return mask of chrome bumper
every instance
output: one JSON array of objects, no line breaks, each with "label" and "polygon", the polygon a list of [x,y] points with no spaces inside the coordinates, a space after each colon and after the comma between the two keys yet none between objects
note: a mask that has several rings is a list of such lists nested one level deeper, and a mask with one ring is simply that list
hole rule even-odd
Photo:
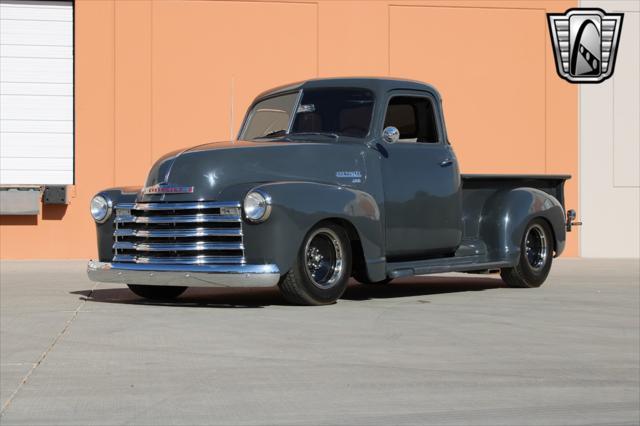
[{"label": "chrome bumper", "polygon": [[87,268],[88,277],[93,281],[109,283],[116,283],[163,286],[214,287],[268,287],[275,286],[281,277],[276,265],[172,265],[142,264],[89,261]]}]

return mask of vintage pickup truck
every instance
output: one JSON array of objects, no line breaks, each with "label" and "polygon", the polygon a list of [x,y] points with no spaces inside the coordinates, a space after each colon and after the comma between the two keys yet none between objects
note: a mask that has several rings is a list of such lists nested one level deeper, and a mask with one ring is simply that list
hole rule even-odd
[{"label": "vintage pickup truck", "polygon": [[334,303],[343,293],[351,276],[363,284],[384,284],[396,278],[433,273],[499,271],[508,287],[539,287],[546,279],[554,257],[562,253],[575,213],[564,209],[564,182],[570,176],[520,175],[460,175],[459,165],[447,135],[440,96],[434,87],[420,82],[378,78],[315,79],[276,88],[260,94],[250,106],[236,141],[210,143],[172,152],[159,159],[151,169],[144,188],[115,188],[103,190],[91,200],[91,213],[97,225],[99,260],[88,263],[88,275],[94,281],[127,284],[139,297],[177,298],[188,286],[223,287],[251,287],[278,286],[289,303],[312,305]]}]

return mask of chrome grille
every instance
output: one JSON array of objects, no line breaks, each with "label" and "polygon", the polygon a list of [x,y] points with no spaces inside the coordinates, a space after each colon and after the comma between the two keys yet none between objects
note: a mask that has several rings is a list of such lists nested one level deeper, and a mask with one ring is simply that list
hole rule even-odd
[{"label": "chrome grille", "polygon": [[119,204],[115,206],[113,258],[113,262],[128,262],[152,264],[244,264],[244,251],[240,202],[206,202],[168,203],[149,203]]}]

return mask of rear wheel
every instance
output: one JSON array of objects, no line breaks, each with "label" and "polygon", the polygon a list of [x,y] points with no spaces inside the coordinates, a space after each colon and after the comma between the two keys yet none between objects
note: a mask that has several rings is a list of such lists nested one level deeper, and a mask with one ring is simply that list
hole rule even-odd
[{"label": "rear wheel", "polygon": [[352,260],[350,241],[344,229],[332,223],[321,223],[312,229],[304,239],[293,266],[289,272],[280,279],[279,287],[286,300],[293,304],[306,305],[320,305],[333,303],[344,293],[350,276]]},{"label": "rear wheel", "polygon": [[163,300],[176,298],[182,294],[188,287],[176,286],[160,286],[142,285],[128,284],[128,286],[132,292],[141,297],[154,300]]},{"label": "rear wheel", "polygon": [[503,268],[501,271],[501,276],[503,280],[509,287],[522,288],[532,288],[541,286],[547,278],[552,264],[553,254],[553,236],[548,224],[545,220],[538,218],[530,222],[525,231],[521,245],[521,251],[518,265],[512,268]]}]

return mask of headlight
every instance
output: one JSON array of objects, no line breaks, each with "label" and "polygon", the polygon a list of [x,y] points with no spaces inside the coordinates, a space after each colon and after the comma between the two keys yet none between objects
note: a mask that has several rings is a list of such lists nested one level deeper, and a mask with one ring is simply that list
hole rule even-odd
[{"label": "headlight", "polygon": [[101,195],[96,195],[91,201],[90,206],[91,214],[94,220],[98,223],[103,223],[111,216],[112,210],[112,201],[109,199]]},{"label": "headlight", "polygon": [[268,219],[271,211],[271,198],[265,193],[261,191],[251,191],[246,195],[244,202],[244,206],[245,217],[252,222],[262,222]]}]

